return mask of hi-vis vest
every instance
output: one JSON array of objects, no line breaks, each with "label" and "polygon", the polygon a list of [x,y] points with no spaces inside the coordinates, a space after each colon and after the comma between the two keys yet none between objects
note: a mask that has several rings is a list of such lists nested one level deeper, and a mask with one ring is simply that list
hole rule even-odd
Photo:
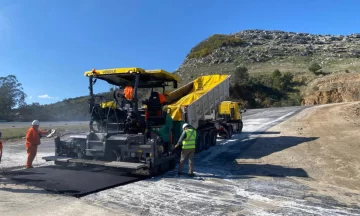
[{"label": "hi-vis vest", "polygon": [[182,142],[182,149],[195,149],[196,139],[196,130],[192,129],[188,129],[184,132],[186,132],[186,137]]}]

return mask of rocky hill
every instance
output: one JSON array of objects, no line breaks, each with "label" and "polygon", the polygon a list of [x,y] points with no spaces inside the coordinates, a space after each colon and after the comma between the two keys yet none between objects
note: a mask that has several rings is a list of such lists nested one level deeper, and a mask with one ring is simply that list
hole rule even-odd
[{"label": "rocky hill", "polygon": [[235,68],[240,65],[248,68],[250,73],[254,75],[258,73],[262,74],[266,73],[270,73],[277,69],[283,72],[300,73],[307,73],[309,65],[313,62],[319,63],[325,72],[335,73],[347,70],[351,72],[355,72],[360,71],[360,34],[340,35],[325,35],[277,31],[251,30],[245,30],[234,34],[228,35],[214,35],[201,42],[192,49],[183,63],[176,72],[186,82],[199,75],[218,73],[233,73]]},{"label": "rocky hill", "polygon": [[[229,88],[233,99],[243,101],[251,107],[264,107],[298,105],[308,105],[359,100],[360,89],[356,86],[360,86],[359,74],[360,70],[360,34],[340,35],[325,35],[279,31],[246,30],[228,35],[213,35],[193,47],[182,64],[175,73],[181,77],[183,85],[198,76],[217,73],[233,75],[232,83],[239,79],[235,77],[236,68],[246,67],[251,78],[247,86]],[[322,68],[318,73],[310,73],[309,66],[315,62]],[[293,77],[284,89],[284,77]],[[281,71],[282,75],[274,78],[275,71]]]},{"label": "rocky hill", "polygon": [[[201,42],[191,49],[183,63],[175,73],[181,77],[181,85],[185,84],[199,76],[211,74],[232,74],[232,84],[230,88],[231,99],[240,101],[249,108],[301,105],[308,105],[355,101],[360,100],[360,51],[360,34],[340,35],[324,35],[278,31],[245,30],[234,34],[226,35],[213,35]],[[17,111],[23,119],[30,119],[37,118],[43,120],[89,120],[87,97],[72,98],[54,104],[42,106],[38,104],[29,105]],[[236,68],[245,68],[250,76],[246,84],[236,85],[235,83],[242,79],[236,73]],[[315,74],[308,71],[311,63],[318,63],[322,68],[321,73]],[[111,94],[105,93],[110,98]]]}]

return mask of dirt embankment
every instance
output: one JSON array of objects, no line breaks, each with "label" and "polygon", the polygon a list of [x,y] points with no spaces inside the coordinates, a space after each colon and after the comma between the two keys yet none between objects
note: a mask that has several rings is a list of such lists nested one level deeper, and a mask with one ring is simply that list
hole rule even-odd
[{"label": "dirt embankment", "polygon": [[311,83],[309,85],[302,102],[302,105],[312,105],[334,103],[347,102],[360,101],[360,73],[340,73],[338,74],[331,75],[316,79]]},{"label": "dirt embankment", "polygon": [[[308,108],[292,118],[270,129],[249,148],[241,156],[237,163],[244,163],[269,164],[284,167],[288,170],[295,170],[302,175],[298,177],[307,177],[302,179],[314,180],[322,185],[329,185],[346,190],[360,192],[360,186],[360,102],[355,102],[351,103],[331,104]],[[297,176],[297,174],[290,174],[285,172],[280,175],[289,176]],[[277,135],[276,132],[282,132]]]}]

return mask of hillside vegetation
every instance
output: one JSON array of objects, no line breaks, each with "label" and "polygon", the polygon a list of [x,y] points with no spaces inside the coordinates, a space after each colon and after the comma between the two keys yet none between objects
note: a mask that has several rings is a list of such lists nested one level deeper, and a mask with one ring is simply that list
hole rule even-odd
[{"label": "hillside vegetation", "polygon": [[211,54],[213,51],[219,48],[224,47],[234,47],[239,46],[244,43],[242,40],[233,35],[216,34],[211,36],[194,47],[188,55],[187,58],[191,59],[192,58],[201,58]]}]

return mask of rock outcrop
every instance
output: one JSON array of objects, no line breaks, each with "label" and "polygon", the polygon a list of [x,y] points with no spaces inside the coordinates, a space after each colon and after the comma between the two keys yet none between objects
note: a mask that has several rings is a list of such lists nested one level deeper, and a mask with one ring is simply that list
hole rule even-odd
[{"label": "rock outcrop", "polygon": [[316,79],[308,85],[307,90],[303,99],[302,105],[313,105],[344,102],[360,101],[360,73],[338,73],[340,74],[331,75]]}]

